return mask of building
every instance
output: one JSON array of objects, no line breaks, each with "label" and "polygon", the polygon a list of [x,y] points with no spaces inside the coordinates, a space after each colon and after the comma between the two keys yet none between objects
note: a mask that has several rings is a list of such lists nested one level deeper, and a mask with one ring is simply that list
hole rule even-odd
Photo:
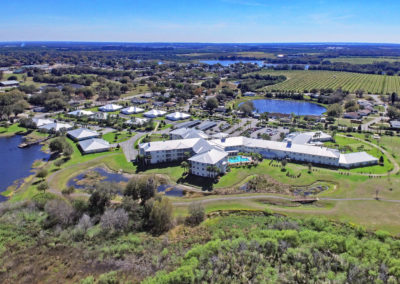
[{"label": "building", "polygon": [[121,109],[122,107],[122,106],[114,104],[109,104],[99,107],[99,111],[108,112],[113,112]]},{"label": "building", "polygon": [[400,121],[394,120],[390,121],[390,123],[391,127],[396,129],[400,129]]},{"label": "building", "polygon": [[146,124],[149,120],[146,118],[142,118],[136,117],[126,121],[125,123],[129,125],[138,125],[140,126]]},{"label": "building", "polygon": [[289,133],[283,141],[287,143],[290,139],[291,140],[293,144],[298,144],[307,145],[305,144],[314,145],[322,145],[324,141],[325,142],[332,141],[332,136],[326,133],[319,131],[315,132],[302,132],[304,133],[299,132],[295,132]]},{"label": "building", "polygon": [[93,119],[100,120],[106,120],[108,118],[108,114],[107,113],[97,112],[92,116]]},{"label": "building", "polygon": [[95,138],[99,137],[101,135],[97,132],[86,128],[79,128],[67,132],[67,134],[72,140],[76,141],[80,141],[88,139]]},{"label": "building", "polygon": [[337,150],[324,147],[306,144],[293,144],[292,141],[280,142],[258,139],[254,139],[240,136],[211,140],[207,141],[201,138],[197,138],[173,140],[144,143],[139,145],[139,153],[144,156],[147,163],[153,164],[183,160],[186,152],[191,157],[204,153],[213,149],[224,152],[228,155],[236,155],[241,152],[244,153],[256,153],[261,154],[264,158],[281,160],[286,159],[294,161],[337,167],[349,168],[370,165],[374,165],[378,163],[378,159],[364,152],[346,154],[342,154]]},{"label": "building", "polygon": [[168,119],[173,121],[182,120],[190,118],[190,115],[185,113],[179,112],[176,112],[169,114],[165,117]]},{"label": "building", "polygon": [[190,169],[191,173],[198,176],[207,177],[214,177],[220,174],[226,173],[228,162],[227,158],[229,154],[223,151],[213,148],[212,149],[196,155],[190,158],[189,159],[190,165]]},{"label": "building", "polygon": [[358,119],[360,118],[360,114],[357,112],[350,112],[343,114],[343,118],[354,119]]},{"label": "building", "polygon": [[252,97],[256,95],[256,93],[248,91],[249,92],[246,92],[242,95],[245,96],[251,96]]},{"label": "building", "polygon": [[72,111],[68,113],[68,115],[80,117],[83,116],[90,116],[94,115],[94,112],[85,110],[74,110],[76,111]]},{"label": "building", "polygon": [[183,128],[190,128],[195,126],[201,123],[201,121],[199,120],[195,120],[191,121],[188,121],[176,124],[174,127],[176,128],[174,129]]},{"label": "building", "polygon": [[94,138],[90,139],[81,141],[78,143],[81,150],[83,154],[97,153],[102,152],[109,151],[111,147],[109,143],[109,142],[106,141],[102,139],[97,138]]},{"label": "building", "polygon": [[50,119],[34,118],[33,117],[32,121],[38,128],[42,126],[47,124],[51,124],[54,123],[54,120]]},{"label": "building", "polygon": [[140,113],[144,112],[144,109],[138,107],[132,106],[130,107],[128,107],[121,110],[121,113],[127,115]]},{"label": "building", "polygon": [[46,124],[39,127],[39,129],[45,129],[49,131],[51,130],[54,131],[61,131],[59,130],[63,129],[67,130],[72,129],[72,125],[68,124],[69,123],[65,123],[53,122],[55,123]]},{"label": "building", "polygon": [[223,132],[219,132],[212,135],[213,140],[214,139],[221,139],[226,138],[230,135],[228,134]]},{"label": "building", "polygon": [[205,131],[212,128],[216,126],[218,124],[214,121],[202,121],[200,125],[196,126],[196,128],[202,131]]},{"label": "building", "polygon": [[191,128],[177,128],[179,129],[172,130],[170,133],[170,139],[173,140],[183,139],[196,138],[208,139],[209,138],[208,135],[203,132],[203,131]]},{"label": "building", "polygon": [[7,80],[9,81],[4,81],[0,82],[0,86],[3,87],[18,87],[19,85],[19,81],[13,80]]},{"label": "building", "polygon": [[165,115],[166,113],[165,111],[153,109],[153,110],[148,111],[143,114],[145,117],[152,118],[160,117]]}]

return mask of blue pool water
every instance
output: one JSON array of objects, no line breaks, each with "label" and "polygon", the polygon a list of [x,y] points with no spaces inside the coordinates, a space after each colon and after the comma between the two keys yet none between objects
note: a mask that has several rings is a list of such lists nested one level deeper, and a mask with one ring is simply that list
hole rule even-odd
[{"label": "blue pool water", "polygon": [[233,163],[248,162],[250,161],[250,158],[246,157],[239,156],[235,156],[233,157],[229,157],[228,160],[229,163]]},{"label": "blue pool water", "polygon": [[319,115],[323,114],[326,110],[326,108],[314,103],[299,101],[284,100],[266,99],[262,99],[258,100],[252,100],[256,113],[265,113],[263,112],[276,113],[289,114],[293,113],[296,115]]}]

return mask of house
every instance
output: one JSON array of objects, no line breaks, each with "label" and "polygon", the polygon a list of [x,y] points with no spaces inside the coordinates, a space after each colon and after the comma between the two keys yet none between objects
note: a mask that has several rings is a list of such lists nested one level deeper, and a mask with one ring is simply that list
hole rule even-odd
[{"label": "house", "polygon": [[78,143],[81,150],[84,154],[96,153],[101,152],[109,151],[111,147],[109,143],[109,142],[106,141],[102,139],[97,138],[94,138],[90,139],[81,141]]},{"label": "house", "polygon": [[400,121],[394,120],[390,121],[390,123],[391,127],[396,129],[400,129]]},{"label": "house", "polygon": [[80,117],[83,116],[90,116],[94,115],[94,112],[85,110],[74,110],[76,111],[72,111],[68,113],[68,115]]},{"label": "house", "polygon": [[343,113],[343,118],[354,119],[359,119],[360,117],[359,113],[355,112],[348,112],[344,114]]},{"label": "house", "polygon": [[113,112],[121,109],[122,107],[122,106],[114,104],[109,104],[99,107],[99,111],[106,112]]},{"label": "house", "polygon": [[168,102],[163,105],[168,108],[170,107],[173,107],[177,104],[174,102]]},{"label": "house", "polygon": [[46,124],[39,127],[39,129],[45,129],[49,131],[51,130],[56,131],[60,131],[62,129],[68,130],[72,128],[72,125],[68,124],[69,123],[65,123],[53,122],[55,123]]},{"label": "house", "polygon": [[206,134],[202,131],[196,129],[190,128],[179,128],[170,132],[170,139],[173,140],[181,139],[198,138],[207,139],[209,138],[207,134]]},{"label": "house", "polygon": [[164,105],[164,102],[158,101],[154,102],[153,101],[153,105],[157,107],[160,107]]},{"label": "house", "polygon": [[146,118],[142,118],[136,117],[126,121],[125,124],[132,125],[142,125],[146,124],[149,120]]},{"label": "house", "polygon": [[362,109],[364,110],[359,110],[358,113],[361,117],[367,116],[371,114],[372,112],[371,110],[367,109]]},{"label": "house", "polygon": [[88,139],[95,138],[99,137],[101,135],[97,132],[86,128],[79,128],[67,132],[67,134],[71,139],[75,141],[79,141]]},{"label": "house", "polygon": [[256,93],[248,91],[249,92],[246,92],[242,95],[245,96],[251,96],[252,97],[256,95]]},{"label": "house", "polygon": [[10,80],[6,81],[1,81],[0,84],[1,87],[18,87],[19,85],[19,81],[13,80]]},{"label": "house", "polygon": [[213,148],[212,149],[196,155],[188,159],[190,163],[190,172],[195,175],[205,177],[214,177],[220,174],[224,174],[227,170],[228,160],[227,161],[228,154],[227,152]]},{"label": "house", "polygon": [[153,118],[164,116],[166,113],[166,111],[158,110],[154,109],[149,111],[142,114],[146,117]]},{"label": "house", "polygon": [[138,104],[138,105],[142,104],[146,104],[148,101],[145,99],[134,98],[130,101],[134,104]]},{"label": "house", "polygon": [[168,119],[173,121],[182,120],[190,118],[190,115],[185,113],[179,112],[176,112],[169,114],[165,117]]},{"label": "house", "polygon": [[121,113],[126,115],[135,114],[139,113],[144,112],[144,109],[138,107],[132,106],[130,107],[128,107],[121,110]]},{"label": "house", "polygon": [[50,119],[34,118],[33,117],[32,122],[37,126],[35,127],[40,127],[47,124],[51,124],[54,123],[54,120]]},{"label": "house", "polygon": [[108,114],[107,113],[97,112],[92,116],[93,119],[100,120],[106,120],[108,118]]}]

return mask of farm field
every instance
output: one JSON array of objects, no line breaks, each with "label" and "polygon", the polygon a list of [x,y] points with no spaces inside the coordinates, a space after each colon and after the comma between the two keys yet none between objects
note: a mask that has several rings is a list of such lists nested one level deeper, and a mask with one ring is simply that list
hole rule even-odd
[{"label": "farm field", "polygon": [[329,61],[333,63],[337,62],[341,62],[353,64],[372,64],[375,62],[395,62],[400,61],[400,58],[392,57],[339,57],[335,58],[327,58],[326,61]]},{"label": "farm field", "polygon": [[287,77],[286,81],[263,88],[266,90],[271,90],[294,91],[301,92],[305,90],[327,88],[335,89],[340,87],[344,90],[354,92],[358,89],[363,89],[365,93],[382,94],[395,92],[400,93],[400,76],[389,76],[365,74],[333,71],[314,71],[292,70],[267,70],[262,72],[264,74],[279,75],[283,75]]}]

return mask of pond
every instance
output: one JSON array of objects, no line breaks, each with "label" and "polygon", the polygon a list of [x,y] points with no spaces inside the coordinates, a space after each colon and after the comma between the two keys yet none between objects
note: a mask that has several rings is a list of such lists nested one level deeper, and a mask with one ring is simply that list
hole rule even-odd
[{"label": "pond", "polygon": [[[2,160],[0,164],[0,192],[4,191],[16,182],[17,187],[22,183],[22,179],[32,174],[32,164],[37,160],[47,160],[50,156],[50,155],[41,151],[41,145],[35,145],[25,148],[18,148],[18,145],[23,142],[23,136],[19,135],[17,135],[10,137],[0,137],[0,156]],[[0,202],[6,200],[5,197],[0,195]]]},{"label": "pond", "polygon": [[[88,172],[95,172],[102,178],[98,178],[98,181],[102,182],[125,183],[129,181],[130,177],[119,173],[109,171],[101,167],[97,167],[84,172],[72,178],[67,182],[67,186],[72,186],[78,189],[84,189],[87,184],[79,182],[85,179]],[[167,196],[172,196],[179,197],[183,196],[183,190],[175,186],[165,184],[161,184],[163,185],[158,186],[157,191],[162,192]]]},{"label": "pond", "polygon": [[261,67],[264,66],[264,61],[260,60],[200,60],[200,62],[205,64],[212,65],[218,64],[218,63],[225,67],[231,65],[238,63],[251,63],[256,64]]},{"label": "pond", "polygon": [[317,104],[308,102],[300,101],[283,100],[265,99],[261,99],[259,100],[252,100],[255,110],[255,112],[260,113],[268,112],[271,113],[276,113],[289,114],[293,113],[296,115],[314,115],[318,116],[322,114],[326,111],[326,108]]}]

